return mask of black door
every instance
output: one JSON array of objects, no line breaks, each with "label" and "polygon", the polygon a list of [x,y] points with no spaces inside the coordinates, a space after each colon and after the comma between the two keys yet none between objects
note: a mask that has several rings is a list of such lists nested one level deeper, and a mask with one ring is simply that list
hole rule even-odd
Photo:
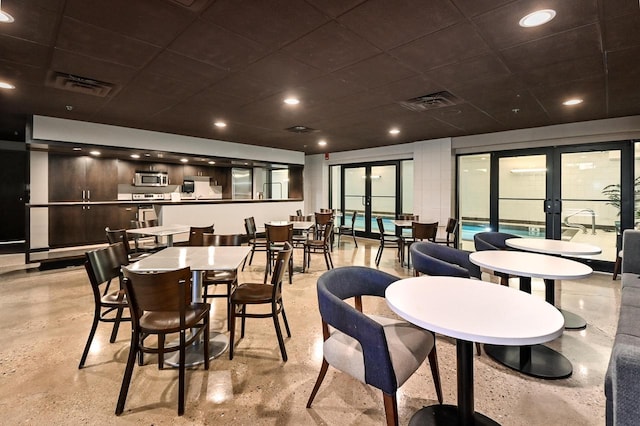
[{"label": "black door", "polygon": [[26,172],[26,151],[0,150],[0,242],[23,242],[25,238],[25,194]]}]

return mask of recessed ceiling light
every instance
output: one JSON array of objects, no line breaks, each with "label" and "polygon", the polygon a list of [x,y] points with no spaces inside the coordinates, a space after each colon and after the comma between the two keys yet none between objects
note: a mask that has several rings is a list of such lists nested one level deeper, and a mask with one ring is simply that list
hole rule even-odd
[{"label": "recessed ceiling light", "polygon": [[393,135],[396,135],[400,133],[400,130],[396,128],[393,128],[389,130],[389,133]]},{"label": "recessed ceiling light", "polygon": [[326,146],[327,144],[328,143],[324,140],[320,140],[318,143],[319,146]]},{"label": "recessed ceiling light", "polygon": [[568,106],[578,105],[579,104],[583,102],[583,100],[581,99],[570,99],[568,100],[563,102],[563,105]]},{"label": "recessed ceiling light", "polygon": [[138,154],[131,154],[130,157],[136,159],[140,158],[140,155]]},{"label": "recessed ceiling light", "polygon": [[73,147],[73,151],[81,151],[82,149],[83,148],[77,147]]},{"label": "recessed ceiling light", "polygon": [[299,99],[291,97],[292,98],[287,98],[283,101],[287,104],[290,105],[296,105],[300,103]]},{"label": "recessed ceiling light", "polygon": [[11,84],[6,82],[0,81],[0,88],[4,89],[8,89],[10,90],[15,89],[15,86]]},{"label": "recessed ceiling light", "polygon": [[186,163],[189,161],[187,158],[183,158],[179,160],[181,161],[179,162]]},{"label": "recessed ceiling light", "polygon": [[152,155],[149,153],[145,153],[144,155],[145,157],[149,157]]},{"label": "recessed ceiling light", "polygon": [[102,155],[101,154],[101,152],[96,150],[92,151],[90,151],[90,154],[96,156]]},{"label": "recessed ceiling light", "polygon": [[219,128],[223,128],[227,126],[227,124],[225,122],[221,121],[216,121],[214,124],[215,126]]},{"label": "recessed ceiling light", "polygon": [[66,105],[65,108],[67,111],[71,111],[75,108],[71,105]]},{"label": "recessed ceiling light", "polygon": [[545,9],[533,12],[525,16],[519,21],[519,25],[526,28],[539,26],[545,24],[550,21],[556,16],[556,12],[551,9]]},{"label": "recessed ceiling light", "polygon": [[0,4],[0,23],[10,23],[14,22],[14,18],[8,13],[2,10]]},{"label": "recessed ceiling light", "polygon": [[210,161],[207,163],[211,165],[215,164],[215,161]]}]

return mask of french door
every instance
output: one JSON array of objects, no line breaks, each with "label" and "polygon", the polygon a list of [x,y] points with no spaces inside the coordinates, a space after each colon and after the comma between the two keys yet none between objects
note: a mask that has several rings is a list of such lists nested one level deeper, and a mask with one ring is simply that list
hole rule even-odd
[{"label": "french door", "polygon": [[354,165],[345,165],[341,167],[340,192],[340,209],[344,215],[345,224],[354,210],[358,212],[358,219],[355,224],[354,230],[358,236],[377,238],[378,232],[376,217],[382,217],[385,224],[385,230],[395,230],[391,223],[400,209],[400,166],[398,161],[362,164]]},{"label": "french door", "polygon": [[622,197],[617,206],[608,195],[607,188],[628,193],[628,188],[622,182],[632,182],[633,170],[633,153],[631,145],[626,143],[607,143],[582,146],[569,146],[494,153],[491,158],[491,181],[490,228],[527,237],[559,239],[593,244],[602,248],[603,252],[596,260],[614,261],[619,247],[621,230],[633,226],[633,217],[626,214],[620,215],[620,201],[625,204],[632,203],[632,197]]}]

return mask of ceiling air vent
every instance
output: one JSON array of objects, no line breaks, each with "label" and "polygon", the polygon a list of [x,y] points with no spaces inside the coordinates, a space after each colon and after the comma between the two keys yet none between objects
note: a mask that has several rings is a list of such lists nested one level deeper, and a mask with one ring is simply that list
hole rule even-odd
[{"label": "ceiling air vent", "polygon": [[301,125],[297,125],[284,129],[284,130],[295,133],[309,133],[319,131],[316,129]]},{"label": "ceiling air vent", "polygon": [[399,104],[405,108],[410,110],[419,112],[434,109],[456,105],[459,103],[459,99],[449,92],[445,91],[442,91],[413,98],[406,101],[400,101]]},{"label": "ceiling air vent", "polygon": [[104,82],[89,78],[66,73],[56,72],[52,72],[47,82],[47,85],[59,89],[90,95],[101,97],[107,96],[115,87],[113,84]]}]

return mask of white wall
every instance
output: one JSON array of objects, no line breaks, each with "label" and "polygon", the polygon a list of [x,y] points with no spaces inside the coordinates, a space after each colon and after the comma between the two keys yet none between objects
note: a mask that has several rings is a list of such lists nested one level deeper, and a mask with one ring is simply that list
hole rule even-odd
[{"label": "white wall", "polygon": [[219,157],[254,160],[291,164],[304,164],[304,153],[296,151],[286,150],[221,141],[217,140],[192,137],[86,122],[41,116],[33,116],[33,138],[36,139],[130,148],[215,156]]}]

